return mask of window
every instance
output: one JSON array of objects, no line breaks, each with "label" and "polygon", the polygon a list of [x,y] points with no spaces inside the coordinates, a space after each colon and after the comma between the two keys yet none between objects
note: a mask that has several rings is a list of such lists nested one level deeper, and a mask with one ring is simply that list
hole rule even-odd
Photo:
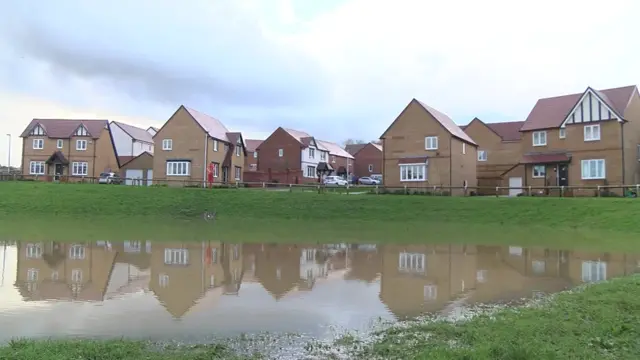
[{"label": "window", "polygon": [[72,165],[72,175],[75,176],[87,176],[88,174],[88,163],[86,162],[73,162]]},{"label": "window", "polygon": [[26,257],[29,258],[40,258],[42,254],[42,248],[40,244],[27,244],[26,249]]},{"label": "window", "polygon": [[189,254],[187,249],[165,249],[165,264],[172,265],[170,264],[184,265],[188,265],[188,256]]},{"label": "window", "polygon": [[213,174],[214,178],[217,178],[219,175],[219,163],[213,163]]},{"label": "window", "polygon": [[326,161],[326,154],[327,156],[326,152],[322,152],[321,150],[320,154],[320,158],[322,161]]},{"label": "window", "polygon": [[38,125],[31,131],[30,135],[40,136],[44,136],[45,134],[45,132],[43,128],[39,125]]},{"label": "window", "polygon": [[169,176],[190,176],[190,162],[186,161],[167,161],[167,169],[166,174]]},{"label": "window", "polygon": [[36,269],[28,269],[27,274],[27,280],[30,281],[37,281],[38,279],[38,270]]},{"label": "window", "polygon": [[69,257],[70,259],[81,260],[85,258],[85,248],[83,245],[79,245],[75,244],[77,245],[72,245],[69,250]]},{"label": "window", "polygon": [[44,145],[44,140],[42,139],[33,139],[33,149],[43,149]]},{"label": "window", "polygon": [[210,251],[212,251],[211,258],[212,256],[212,264],[217,264],[218,262],[218,248],[214,248]]},{"label": "window", "polygon": [[544,165],[534,165],[533,168],[533,175],[532,173],[533,178],[545,178],[546,174],[546,166]]},{"label": "window", "polygon": [[484,270],[477,270],[476,273],[476,281],[479,283],[485,283],[487,280],[487,272],[489,271],[482,269]]},{"label": "window", "polygon": [[532,270],[534,274],[539,275],[544,274],[546,270],[546,262],[544,261],[538,260],[534,260],[536,261],[532,261]]},{"label": "window", "polygon": [[478,153],[478,161],[487,161],[487,154],[486,150],[479,150]]},{"label": "window", "polygon": [[522,256],[523,251],[522,247],[509,246],[509,255],[516,256]]},{"label": "window", "polygon": [[547,144],[547,135],[546,131],[538,131],[533,133],[533,146],[546,146]]},{"label": "window", "polygon": [[241,180],[241,167],[235,166],[235,180]]},{"label": "window", "polygon": [[427,168],[426,164],[400,164],[400,180],[408,182],[411,181],[424,181],[427,177]]},{"label": "window", "polygon": [[306,171],[306,176],[311,178],[315,177],[316,172],[316,168],[312,166],[307,166]]},{"label": "window", "polygon": [[462,143],[462,154],[466,154],[466,143]]},{"label": "window", "polygon": [[279,157],[283,157],[283,149],[279,149],[278,151],[278,155]]},{"label": "window", "polygon": [[582,179],[605,179],[605,159],[595,159],[591,160],[581,160],[582,170]]},{"label": "window", "polygon": [[425,273],[425,255],[420,253],[408,253],[404,252],[399,254],[399,270],[405,272],[416,272]]},{"label": "window", "polygon": [[258,157],[258,152],[256,151],[253,152],[253,157],[256,158]]},{"label": "window", "polygon": [[214,139],[213,142],[213,151],[216,151],[217,153],[218,149],[218,141]]},{"label": "window", "polygon": [[30,174],[33,175],[44,175],[45,173],[45,163],[43,162],[37,161],[33,161],[31,162],[30,163]]},{"label": "window", "polygon": [[562,139],[566,138],[566,128],[560,128],[559,133],[559,138]]},{"label": "window", "polygon": [[55,281],[59,280],[59,275],[58,271],[52,271],[51,276],[51,280]]},{"label": "window", "polygon": [[76,131],[75,134],[75,136],[87,136],[89,135],[88,131],[85,127],[81,125]]},{"label": "window", "polygon": [[76,143],[76,150],[81,151],[85,151],[87,148],[87,140],[77,140]]},{"label": "window", "polygon": [[437,136],[431,136],[429,137],[425,137],[425,150],[437,150],[438,148],[438,140]]},{"label": "window", "polygon": [[169,276],[166,274],[159,274],[159,277],[158,282],[160,287],[165,288],[169,285]]},{"label": "window", "polygon": [[172,150],[172,139],[163,139],[162,144],[162,150],[168,151]]},{"label": "window", "polygon": [[72,282],[77,283],[83,282],[82,281],[83,274],[81,269],[73,269],[71,278]]},{"label": "window", "polygon": [[600,140],[600,125],[588,125],[584,126],[584,141],[595,141]]},{"label": "window", "polygon": [[424,288],[424,299],[427,300],[435,300],[437,297],[437,286],[435,285],[425,285]]},{"label": "window", "polygon": [[373,172],[373,164],[369,164],[368,166],[368,170],[369,172]]},{"label": "window", "polygon": [[309,157],[310,159],[314,159],[315,157],[315,149],[311,148],[307,149],[309,150]]},{"label": "window", "polygon": [[593,282],[602,281],[606,280],[607,263],[600,261],[582,261],[582,282]]},{"label": "window", "polygon": [[235,150],[236,155],[238,158],[241,154],[241,147],[240,145],[236,145]]},{"label": "window", "polygon": [[63,147],[63,141],[62,139],[58,139],[57,142],[57,149],[62,149]]},{"label": "window", "polygon": [[141,252],[141,242],[139,241],[125,241],[124,244],[124,252],[129,253],[136,253]]}]

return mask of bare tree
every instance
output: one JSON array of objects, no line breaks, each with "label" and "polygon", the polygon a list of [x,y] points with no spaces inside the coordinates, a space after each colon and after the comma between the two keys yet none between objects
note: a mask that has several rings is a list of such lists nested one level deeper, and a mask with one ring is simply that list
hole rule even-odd
[{"label": "bare tree", "polygon": [[365,144],[368,142],[360,139],[354,139],[348,138],[350,139],[346,139],[343,143],[343,146],[357,144]]}]

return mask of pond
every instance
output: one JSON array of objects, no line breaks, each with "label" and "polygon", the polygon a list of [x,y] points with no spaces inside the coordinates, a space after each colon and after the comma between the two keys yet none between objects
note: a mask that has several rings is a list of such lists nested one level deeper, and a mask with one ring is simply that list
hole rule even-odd
[{"label": "pond", "polygon": [[449,314],[464,306],[512,302],[564,290],[586,282],[594,282],[639,272],[640,254],[559,250],[537,247],[443,244],[339,244],[329,245],[307,244],[238,244],[212,241],[200,242],[137,241],[65,243],[65,242],[11,242],[1,247],[2,281],[0,287],[0,343],[19,337],[41,338],[58,337],[123,337],[193,342],[267,332],[274,334],[295,333],[318,339],[331,338],[337,329],[366,330],[378,321],[412,318],[425,313]]}]

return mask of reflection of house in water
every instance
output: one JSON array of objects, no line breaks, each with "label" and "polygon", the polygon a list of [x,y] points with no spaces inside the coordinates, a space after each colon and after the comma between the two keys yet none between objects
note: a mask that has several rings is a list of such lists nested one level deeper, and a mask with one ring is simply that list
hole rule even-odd
[{"label": "reflection of house in water", "polygon": [[97,244],[117,252],[114,266],[111,275],[105,296],[105,299],[109,299],[126,294],[148,289],[150,276],[151,241],[135,241],[113,242],[105,242],[99,241]]},{"label": "reflection of house in water", "polygon": [[16,285],[25,301],[32,301],[52,299],[67,300],[101,301],[104,297],[116,257],[116,252],[90,243],[66,243],[49,241],[49,242],[26,243],[22,242],[17,243],[18,257]]},{"label": "reflection of house in water", "polygon": [[345,280],[354,280],[363,281],[369,283],[376,281],[380,275],[382,264],[382,254],[375,245],[352,245],[347,256],[349,260],[349,270],[345,276]]},{"label": "reflection of house in water", "polygon": [[[230,294],[237,294],[240,287],[242,275],[242,249],[240,245],[209,241],[200,243],[188,242],[161,242],[154,244],[151,253],[151,273],[150,288],[170,314],[178,318],[184,315],[201,300],[207,300],[200,303],[204,306],[213,304],[219,295]],[[205,295],[207,299],[202,299]]]}]

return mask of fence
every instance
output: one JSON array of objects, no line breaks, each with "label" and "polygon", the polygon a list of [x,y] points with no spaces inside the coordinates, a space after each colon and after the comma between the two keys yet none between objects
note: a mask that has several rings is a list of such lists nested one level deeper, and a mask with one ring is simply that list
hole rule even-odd
[{"label": "fence", "polygon": [[[481,195],[487,197],[513,197],[524,196],[547,197],[637,197],[640,192],[640,184],[628,185],[572,186],[535,186],[513,187],[454,187],[442,185],[392,187],[380,185],[357,185],[337,186],[325,185],[317,182],[300,184],[273,182],[217,182],[210,184],[201,180],[185,179],[131,179],[119,178],[123,184],[138,186],[167,187],[237,189],[275,191],[299,191],[325,193],[365,194],[386,195],[459,196],[479,196],[484,193],[491,192],[491,195]],[[28,176],[12,174],[13,175],[0,175],[0,181],[46,181],[60,183],[72,183],[99,184],[99,178],[95,177],[60,176]]]}]

